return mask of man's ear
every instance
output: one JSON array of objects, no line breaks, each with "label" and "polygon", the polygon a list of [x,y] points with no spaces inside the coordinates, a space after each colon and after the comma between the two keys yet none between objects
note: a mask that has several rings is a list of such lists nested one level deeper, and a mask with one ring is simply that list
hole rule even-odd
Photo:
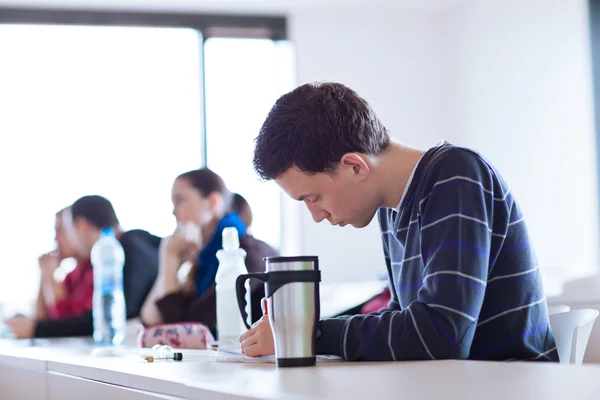
[{"label": "man's ear", "polygon": [[81,217],[76,217],[72,222],[73,226],[76,230],[80,230],[88,228],[90,224],[89,223],[85,218]]},{"label": "man's ear", "polygon": [[82,237],[85,236],[85,232],[88,232],[91,225],[85,218],[81,217],[77,217],[74,219],[70,220],[70,223],[65,224],[65,230],[67,238],[72,246],[79,249],[82,245]]},{"label": "man's ear", "polygon": [[342,156],[339,164],[343,169],[361,180],[366,179],[370,172],[370,168],[363,156],[357,153],[347,153]]}]

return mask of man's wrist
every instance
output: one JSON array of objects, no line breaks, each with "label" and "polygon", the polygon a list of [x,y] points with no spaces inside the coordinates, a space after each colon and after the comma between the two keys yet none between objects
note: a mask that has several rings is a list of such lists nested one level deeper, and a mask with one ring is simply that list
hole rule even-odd
[{"label": "man's wrist", "polygon": [[316,342],[317,354],[335,355],[342,356],[341,340],[342,332],[345,323],[345,319],[334,318],[332,319],[326,319],[319,322],[317,329],[317,338]]}]

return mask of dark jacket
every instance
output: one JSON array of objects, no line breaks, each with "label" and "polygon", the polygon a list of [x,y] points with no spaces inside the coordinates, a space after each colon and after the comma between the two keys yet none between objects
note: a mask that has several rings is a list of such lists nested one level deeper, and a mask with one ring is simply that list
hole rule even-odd
[{"label": "dark jacket", "polygon": [[[195,293],[188,293],[181,291],[169,294],[156,302],[164,323],[185,322],[195,321],[201,322],[214,332],[216,331],[216,302],[215,285],[214,283],[204,295],[199,296]],[[250,235],[246,235],[240,239],[240,247],[246,251],[246,266],[249,273],[264,272],[265,264],[263,258],[278,255],[272,247]],[[262,317],[261,300],[264,296],[264,286],[262,282],[252,279],[250,284],[251,290],[252,316],[253,323]],[[195,283],[195,277],[192,273],[191,280]]]},{"label": "dark jacket", "polygon": [[[141,308],[158,275],[158,250],[161,238],[142,230],[131,230],[122,234],[119,240],[124,249],[125,261],[123,272],[124,295],[126,304],[126,314],[128,319],[138,317]],[[48,337],[88,336],[93,334],[93,325],[92,312],[90,311],[80,316],[58,320],[43,320],[37,321],[34,336],[38,338]]]}]

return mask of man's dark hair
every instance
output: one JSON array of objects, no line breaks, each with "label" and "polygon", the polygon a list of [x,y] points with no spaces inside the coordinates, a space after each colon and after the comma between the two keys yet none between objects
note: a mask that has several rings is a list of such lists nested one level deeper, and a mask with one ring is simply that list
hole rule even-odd
[{"label": "man's dark hair", "polygon": [[310,83],[301,86],[279,98],[270,111],[255,141],[255,146],[253,164],[256,171],[263,180],[275,179],[291,167],[296,165],[302,172],[313,173],[330,172],[334,170],[343,155],[352,152],[374,155],[380,154],[389,146],[390,138],[387,130],[366,101],[350,88],[338,83]]},{"label": "man's dark hair", "polygon": [[100,229],[110,227],[114,228],[118,226],[119,222],[114,209],[110,201],[102,196],[94,195],[90,195],[82,197],[73,203],[71,207],[70,207],[73,220],[79,217],[83,218],[96,227]]}]

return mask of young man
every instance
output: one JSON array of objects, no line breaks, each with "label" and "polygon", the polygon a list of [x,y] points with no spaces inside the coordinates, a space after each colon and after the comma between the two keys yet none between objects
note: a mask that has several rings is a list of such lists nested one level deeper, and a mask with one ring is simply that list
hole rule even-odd
[{"label": "young man", "polygon": [[[522,214],[513,196],[496,169],[476,152],[444,142],[424,152],[391,140],[386,129],[365,100],[340,83],[305,84],[281,97],[270,111],[256,140],[254,167],[263,180],[273,179],[291,197],[305,203],[316,223],[326,219],[333,225],[365,227],[378,212],[386,262],[392,289],[392,299],[388,308],[377,313],[321,320],[317,333],[318,354],[335,354],[349,360],[423,360],[427,359],[532,360],[558,361],[558,355],[550,326],[541,277]],[[274,354],[273,340],[268,318],[264,317],[240,339],[244,353],[249,356]]]}]

